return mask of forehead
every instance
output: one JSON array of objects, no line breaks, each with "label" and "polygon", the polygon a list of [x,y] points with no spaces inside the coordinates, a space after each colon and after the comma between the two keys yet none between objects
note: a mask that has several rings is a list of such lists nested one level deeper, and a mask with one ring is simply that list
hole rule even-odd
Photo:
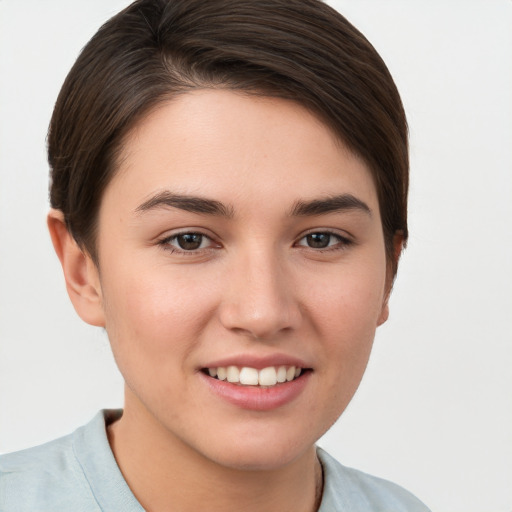
[{"label": "forehead", "polygon": [[181,194],[204,195],[227,203],[261,202],[261,206],[268,204],[270,198],[279,199],[283,206],[300,198],[331,195],[339,193],[352,193],[363,197],[366,202],[376,202],[376,195],[372,177],[364,162],[345,147],[330,129],[308,110],[295,102],[274,98],[256,96],[224,90],[201,90],[178,96],[155,109],[137,124],[125,138],[116,174],[106,190],[104,201],[114,194],[123,198],[126,205],[134,208],[145,198],[165,189]]}]

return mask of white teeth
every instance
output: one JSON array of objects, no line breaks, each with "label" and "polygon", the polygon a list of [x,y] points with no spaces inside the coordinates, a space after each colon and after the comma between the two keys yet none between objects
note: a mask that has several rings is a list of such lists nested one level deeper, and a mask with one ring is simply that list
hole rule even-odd
[{"label": "white teeth", "polygon": [[275,367],[269,367],[262,369],[259,373],[259,384],[262,386],[274,386],[277,382],[277,375]]},{"label": "white teeth", "polygon": [[239,383],[245,385],[258,385],[259,381],[258,376],[258,370],[248,367],[243,367],[240,372],[240,376]]},{"label": "white teeth", "polygon": [[236,366],[228,366],[227,369],[227,381],[232,383],[236,383],[239,382],[240,371],[239,370]]},{"label": "white teeth", "polygon": [[248,386],[263,386],[268,387],[273,386],[279,383],[289,382],[301,375],[302,369],[299,367],[291,366],[267,367],[258,371],[257,369],[249,367],[238,368],[237,366],[232,365],[227,367],[212,367],[207,369],[210,376],[215,378],[216,377],[220,380],[226,380],[231,383],[237,383]]}]

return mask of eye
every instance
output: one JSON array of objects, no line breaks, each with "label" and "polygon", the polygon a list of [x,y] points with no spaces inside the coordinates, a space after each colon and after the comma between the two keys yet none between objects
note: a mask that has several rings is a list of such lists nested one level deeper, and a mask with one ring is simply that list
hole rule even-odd
[{"label": "eye", "polygon": [[340,247],[340,248],[348,245],[352,242],[349,239],[345,238],[340,235],[329,232],[314,232],[308,234],[299,240],[297,245],[307,247],[313,249],[323,249]]},{"label": "eye", "polygon": [[174,235],[163,240],[159,243],[173,250],[190,252],[208,248],[212,246],[212,240],[207,236],[201,233],[193,232],[187,232]]}]

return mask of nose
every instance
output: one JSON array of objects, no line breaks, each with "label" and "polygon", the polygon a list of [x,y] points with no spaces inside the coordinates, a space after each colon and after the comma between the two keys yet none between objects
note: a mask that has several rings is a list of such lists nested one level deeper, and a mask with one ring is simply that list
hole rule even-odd
[{"label": "nose", "polygon": [[302,318],[300,304],[295,294],[296,286],[290,274],[276,256],[270,251],[258,251],[239,259],[236,264],[231,266],[224,296],[220,308],[220,320],[225,328],[257,339],[269,339],[281,333],[294,330],[299,326]]}]

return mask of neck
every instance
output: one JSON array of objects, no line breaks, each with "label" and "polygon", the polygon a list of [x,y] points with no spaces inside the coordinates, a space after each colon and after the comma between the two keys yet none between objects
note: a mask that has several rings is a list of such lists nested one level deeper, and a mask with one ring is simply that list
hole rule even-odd
[{"label": "neck", "polygon": [[322,491],[322,471],[314,445],[295,460],[283,467],[269,470],[248,470],[223,466],[208,459],[170,434],[160,423],[125,409],[122,418],[108,427],[109,441],[118,464],[124,477],[135,496],[147,512],[163,512],[171,509],[185,512],[201,510],[206,503],[210,512],[232,510],[313,512],[319,509]]}]

